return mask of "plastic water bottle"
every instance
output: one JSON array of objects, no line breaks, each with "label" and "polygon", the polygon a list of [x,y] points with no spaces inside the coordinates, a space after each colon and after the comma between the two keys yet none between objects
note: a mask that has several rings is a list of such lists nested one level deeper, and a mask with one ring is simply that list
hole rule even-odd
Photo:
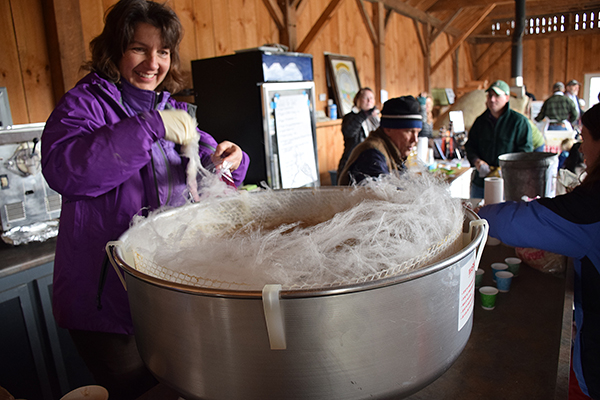
[{"label": "plastic water bottle", "polygon": [[333,120],[337,119],[337,108],[336,104],[334,104],[332,99],[329,99],[328,102],[328,114],[331,120]]}]

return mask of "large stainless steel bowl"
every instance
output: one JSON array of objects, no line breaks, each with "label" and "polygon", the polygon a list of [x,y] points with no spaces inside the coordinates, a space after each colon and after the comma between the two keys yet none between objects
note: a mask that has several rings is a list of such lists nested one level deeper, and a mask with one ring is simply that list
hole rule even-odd
[{"label": "large stainless steel bowl", "polygon": [[[158,380],[176,390],[186,399],[261,399],[398,399],[409,395],[428,385],[448,369],[464,348],[471,333],[474,296],[474,275],[487,232],[487,225],[477,225],[464,241],[464,248],[447,259],[403,276],[327,290],[281,291],[273,307],[264,305],[262,293],[203,289],[167,282],[141,273],[126,262],[119,246],[109,247],[109,254],[114,266],[123,271],[141,357]],[[268,329],[265,314],[267,307],[279,314],[285,349],[273,349],[272,328]],[[475,213],[467,210],[465,224],[481,222]]]}]

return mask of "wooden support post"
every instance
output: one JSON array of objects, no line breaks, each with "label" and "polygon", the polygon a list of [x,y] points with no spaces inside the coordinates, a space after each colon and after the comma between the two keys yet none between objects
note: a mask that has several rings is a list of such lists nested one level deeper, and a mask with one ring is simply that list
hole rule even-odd
[{"label": "wooden support post", "polygon": [[459,61],[460,57],[460,46],[455,50],[455,54],[453,62],[453,90],[456,91],[456,90],[459,86],[460,78],[460,68],[459,70],[460,65]]},{"label": "wooden support post", "polygon": [[430,38],[431,29],[431,25],[429,22],[423,25],[423,38],[426,45],[426,52],[424,55],[424,91],[430,94],[431,78],[431,44],[432,42]]},{"label": "wooden support post", "polygon": [[280,0],[279,3],[283,12],[285,24],[284,30],[280,31],[280,36],[284,45],[288,46],[290,51],[301,51],[297,49],[297,42],[296,17],[296,8],[292,6],[288,0]]},{"label": "wooden support post", "polygon": [[379,3],[373,3],[373,11],[374,27],[377,37],[377,43],[375,47],[375,90],[376,100],[381,107],[383,102],[382,101],[381,94],[382,90],[386,90],[385,56],[385,37],[386,11],[384,5],[378,2]]},{"label": "wooden support post", "polygon": [[49,54],[53,89],[56,102],[69,90],[73,87],[81,77],[80,68],[86,59],[83,32],[79,2],[78,0],[42,0],[42,5],[45,17],[45,25]]}]

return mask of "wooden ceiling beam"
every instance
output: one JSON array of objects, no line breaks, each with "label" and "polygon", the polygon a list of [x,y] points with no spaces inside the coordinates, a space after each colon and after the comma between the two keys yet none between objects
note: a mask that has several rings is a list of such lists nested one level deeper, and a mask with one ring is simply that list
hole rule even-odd
[{"label": "wooden ceiling beam", "polygon": [[494,8],[496,4],[491,4],[485,8],[480,16],[471,27],[462,34],[453,44],[440,58],[431,68],[431,73],[434,73],[444,60],[458,48],[480,24]]},{"label": "wooden ceiling beam", "polygon": [[298,52],[304,52],[308,47],[312,41],[318,34],[328,23],[344,0],[331,0],[330,2],[317,21],[313,26],[296,50]]},{"label": "wooden ceiling beam", "polygon": [[371,40],[374,46],[378,46],[378,40],[376,32],[372,22],[366,10],[365,5],[363,0],[356,0],[357,5],[359,9],[361,16],[368,32]]},{"label": "wooden ceiling beam", "polygon": [[[457,8],[476,7],[480,8],[485,7],[492,5],[498,6],[503,5],[510,5],[514,8],[514,1],[506,0],[499,1],[491,0],[454,0],[450,1],[446,0],[440,0],[426,10],[427,13],[456,10]],[[530,2],[527,2],[528,7]]]},{"label": "wooden ceiling beam", "polygon": [[[522,40],[538,40],[556,38],[563,38],[569,36],[592,35],[598,35],[598,31],[595,29],[591,30],[586,30],[576,31],[549,33],[542,34],[524,35]],[[476,35],[472,37],[474,44],[480,44],[512,41],[512,36],[500,35]]]},{"label": "wooden ceiling beam", "polygon": [[[600,6],[600,1],[595,1],[592,3],[582,3],[578,1],[574,2],[564,2],[561,0],[552,0],[554,1],[534,2],[527,1],[526,6],[526,16],[528,17],[541,16],[555,14],[569,13],[581,11],[597,11]],[[493,13],[490,17],[491,20],[502,19],[513,20],[515,15],[514,2],[507,3],[502,1],[501,3],[497,3]]]},{"label": "wooden ceiling beam", "polygon": [[[422,23],[429,23],[432,27],[438,28],[442,26],[443,22],[429,14],[419,9],[409,5],[401,0],[366,0],[374,3],[379,2],[383,3],[388,9],[391,9],[399,14],[412,19],[415,19]],[[459,36],[462,32],[457,29],[451,27],[447,29],[447,33],[448,33],[454,36]]]},{"label": "wooden ceiling beam", "polygon": [[439,35],[445,31],[461,12],[462,12],[463,8],[459,8],[448,20],[444,22],[442,26],[438,28],[437,29],[431,36],[431,43],[432,43],[436,40]]}]

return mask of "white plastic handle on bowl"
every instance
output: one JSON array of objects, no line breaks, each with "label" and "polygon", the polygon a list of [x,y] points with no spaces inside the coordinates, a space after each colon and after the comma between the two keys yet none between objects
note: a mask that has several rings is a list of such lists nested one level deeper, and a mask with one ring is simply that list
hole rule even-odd
[{"label": "white plastic handle on bowl", "polygon": [[470,221],[469,226],[469,232],[468,234],[469,238],[472,238],[472,232],[474,227],[483,227],[483,236],[481,242],[478,247],[475,265],[475,269],[477,270],[479,265],[482,254],[488,237],[489,227],[487,220],[483,219],[475,220]]},{"label": "white plastic handle on bowl", "polygon": [[283,317],[283,313],[281,308],[280,293],[282,286],[279,284],[266,284],[263,288],[262,292],[263,306],[267,330],[269,338],[270,346],[272,350],[286,350],[286,340]]}]

